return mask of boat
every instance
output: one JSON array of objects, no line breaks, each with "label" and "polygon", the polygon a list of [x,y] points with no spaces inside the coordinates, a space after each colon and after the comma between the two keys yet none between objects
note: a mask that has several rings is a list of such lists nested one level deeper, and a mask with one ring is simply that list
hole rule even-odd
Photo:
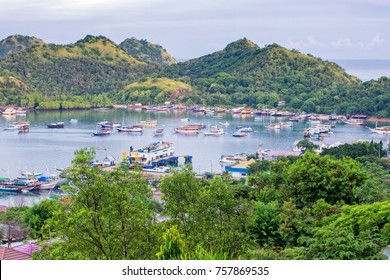
[{"label": "boat", "polygon": [[16,114],[16,110],[14,108],[10,107],[11,108],[6,108],[2,113],[2,115],[7,116],[14,115]]},{"label": "boat", "polygon": [[184,122],[188,122],[191,120],[188,118],[182,118],[181,121]]},{"label": "boat", "polygon": [[193,134],[198,134],[200,130],[205,128],[206,126],[203,124],[192,124],[185,126],[176,128],[174,129],[176,133],[186,134],[190,134],[195,135]]},{"label": "boat", "polygon": [[222,155],[219,161],[222,164],[233,164],[238,162],[247,160],[247,155],[243,153],[237,153],[233,155]]},{"label": "boat", "polygon": [[48,124],[47,127],[50,128],[64,128],[64,122],[55,122]]},{"label": "boat", "polygon": [[362,119],[343,119],[345,120],[341,120],[345,123],[351,125],[364,125],[364,120]]},{"label": "boat", "polygon": [[378,127],[376,123],[376,127],[374,128],[369,128],[369,129],[372,133],[383,134],[385,135],[390,134],[390,126],[388,126]]},{"label": "boat", "polygon": [[142,126],[137,125],[133,125],[131,126],[127,126],[117,127],[117,131],[120,132],[138,132],[142,133],[143,131],[143,130]]},{"label": "boat", "polygon": [[96,124],[98,125],[102,128],[111,128],[120,127],[121,125],[121,123],[117,122],[113,122],[103,121]]},{"label": "boat", "polygon": [[287,121],[289,122],[280,122],[281,127],[292,127],[293,126],[293,122],[291,121]]},{"label": "boat", "polygon": [[248,126],[249,127],[243,127],[238,130],[238,132],[253,132],[253,129],[252,128]]},{"label": "boat", "polygon": [[99,130],[96,130],[95,133],[94,131],[92,135],[95,136],[107,136],[111,134],[111,130],[109,129],[103,129]]},{"label": "boat", "polygon": [[143,166],[150,165],[155,161],[157,166],[158,162],[164,159],[168,159],[169,157],[173,156],[174,152],[174,147],[171,142],[163,141],[159,141],[150,144],[142,148],[133,150],[131,147],[130,152],[124,152],[122,156],[122,161],[127,161],[131,164],[139,165]]},{"label": "boat", "polygon": [[25,121],[18,121],[16,122],[12,122],[12,124],[6,125],[8,126],[3,129],[4,130],[17,130],[21,127],[24,126],[30,126],[30,123]]},{"label": "boat", "polygon": [[51,175],[47,176],[39,176],[37,180],[42,183],[40,185],[35,188],[38,190],[50,190],[58,186],[62,185],[65,181],[65,179],[60,177],[56,175]]},{"label": "boat", "polygon": [[68,122],[70,124],[74,124],[78,123],[78,120],[73,118],[71,119],[69,119]]},{"label": "boat", "polygon": [[153,132],[153,136],[163,136],[164,134],[164,129],[162,128],[158,128]]},{"label": "boat", "polygon": [[177,133],[184,134],[194,135],[199,133],[199,129],[194,128],[192,127],[187,126],[183,127],[176,128],[173,130]]},{"label": "boat", "polygon": [[29,125],[23,125],[19,127],[18,130],[19,133],[24,133],[29,132]]},{"label": "boat", "polygon": [[224,122],[219,122],[219,125],[228,126],[231,124],[227,121]]},{"label": "boat", "polygon": [[8,126],[3,129],[4,130],[18,130],[19,126],[11,124],[8,124],[10,125],[6,125]]},{"label": "boat", "polygon": [[243,132],[237,131],[233,134],[231,135],[234,137],[245,137],[249,134],[247,134]]},{"label": "boat", "polygon": [[165,166],[156,166],[150,165],[152,166],[145,166],[142,170],[143,172],[154,173],[167,173],[169,171],[169,167]]},{"label": "boat", "polygon": [[269,129],[281,129],[281,124],[279,123],[272,123],[274,124],[267,125],[266,128]]},{"label": "boat", "polygon": [[140,121],[140,125],[144,127],[153,127],[157,126],[157,120],[146,120],[144,121]]},{"label": "boat", "polygon": [[208,131],[204,132],[204,136],[217,136],[224,135],[225,133],[223,129],[224,128],[213,127]]}]

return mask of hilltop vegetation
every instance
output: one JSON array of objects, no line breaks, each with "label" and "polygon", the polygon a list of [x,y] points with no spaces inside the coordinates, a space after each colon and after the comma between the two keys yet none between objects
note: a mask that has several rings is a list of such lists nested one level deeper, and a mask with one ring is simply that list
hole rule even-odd
[{"label": "hilltop vegetation", "polygon": [[40,39],[34,37],[19,35],[12,35],[0,41],[0,58],[5,56],[11,53],[14,53],[19,52],[27,48],[35,46],[40,46],[45,44],[45,42]]},{"label": "hilltop vegetation", "polygon": [[166,50],[161,47],[163,46],[153,44],[145,40],[138,40],[134,38],[129,38],[118,45],[123,48],[130,55],[142,61],[146,62],[155,63],[161,65],[169,65],[177,63],[175,59],[170,55],[168,54]]},{"label": "hilltop vegetation", "polygon": [[[390,78],[386,77],[364,83],[355,77],[348,74],[336,64],[274,44],[261,48],[246,38],[233,42],[220,51],[199,58],[176,64],[170,55],[160,46],[151,44],[145,40],[127,39],[119,46],[103,36],[89,36],[71,45],[49,45],[45,44],[31,47],[17,53],[9,54],[0,60],[0,77],[12,77],[26,86],[17,89],[9,82],[7,88],[3,85],[5,99],[2,103],[17,105],[22,100],[9,94],[13,92],[18,95],[39,94],[60,102],[63,96],[76,96],[107,94],[113,102],[127,103],[131,102],[154,103],[161,104],[168,100],[190,104],[198,104],[214,106],[250,106],[256,108],[275,107],[280,100],[285,100],[286,104],[282,109],[320,113],[358,113],[390,118]],[[168,81],[173,86],[169,89],[159,81]],[[151,86],[150,81],[155,81]]]}]

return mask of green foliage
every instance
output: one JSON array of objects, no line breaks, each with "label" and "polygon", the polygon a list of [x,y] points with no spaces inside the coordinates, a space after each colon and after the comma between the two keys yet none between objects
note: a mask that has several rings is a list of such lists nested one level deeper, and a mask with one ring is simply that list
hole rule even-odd
[{"label": "green foliage", "polygon": [[306,139],[299,141],[296,146],[300,148],[305,150],[306,151],[311,151],[316,149],[320,147],[319,146],[313,143],[307,139]]},{"label": "green foliage", "polygon": [[351,144],[345,144],[335,147],[328,149],[323,149],[322,155],[329,155],[333,156],[337,158],[350,157],[354,159],[365,156],[383,157],[388,153],[384,148],[382,142],[378,143],[370,142],[359,142]]},{"label": "green foliage", "polygon": [[26,215],[25,219],[25,223],[29,225],[30,230],[30,234],[33,239],[46,239],[52,237],[53,229],[50,225],[50,220],[53,216],[54,212],[59,206],[57,201],[49,200],[45,200],[40,203],[30,208]]},{"label": "green foliage", "polygon": [[171,228],[167,229],[163,236],[164,244],[160,246],[160,250],[156,255],[159,260],[165,260],[180,259],[180,257],[184,252],[184,242],[180,235],[179,231],[177,230],[176,226],[172,226]]},{"label": "green foliage", "polygon": [[266,246],[279,247],[283,247],[284,243],[281,235],[279,229],[281,225],[280,210],[277,202],[266,204],[260,201],[257,201],[254,206],[255,226],[253,227],[253,231],[256,236],[258,244],[262,247]]},{"label": "green foliage", "polygon": [[364,184],[368,176],[362,169],[361,165],[357,162],[348,158],[341,160],[337,160],[333,159],[329,156],[321,156],[311,152],[307,152],[294,163],[290,166],[287,179],[288,183],[287,188],[283,191],[300,207],[307,205],[311,205],[320,198],[331,204],[352,204],[356,203],[355,190]]},{"label": "green foliage", "polygon": [[138,40],[134,38],[129,38],[118,45],[123,48],[129,55],[133,56],[142,61],[155,63],[161,65],[167,65],[176,64],[176,60],[166,52],[167,51],[160,46],[151,43],[146,40]]},{"label": "green foliage", "polygon": [[340,215],[329,224],[316,229],[313,238],[303,239],[302,241],[308,244],[307,256],[311,259],[353,259],[357,260],[362,259],[386,259],[386,256],[382,253],[382,249],[389,244],[390,240],[388,233],[390,222],[390,201],[379,202],[368,205],[350,206],[343,207]]},{"label": "green foliage", "polygon": [[225,253],[232,258],[237,257],[240,253],[253,244],[250,230],[253,223],[251,216],[251,208],[250,203],[237,195],[234,189],[227,185],[223,178],[217,178],[206,181],[208,182],[202,188],[199,183],[195,178],[195,174],[188,168],[169,177],[164,177],[161,183],[160,188],[164,194],[163,199],[164,199],[166,208],[165,213],[171,218],[168,223],[176,226],[183,235],[186,246],[186,251],[190,252],[194,250],[199,246],[207,252],[221,252]]},{"label": "green foliage", "polygon": [[112,172],[102,173],[99,168],[89,165],[95,154],[93,150],[82,149],[76,152],[71,168],[67,169],[66,177],[70,183],[66,191],[73,196],[56,211],[52,218],[52,224],[61,240],[54,248],[53,255],[50,246],[44,258],[53,259],[59,258],[64,259],[76,256],[87,259],[153,259],[157,251],[158,236],[154,208],[150,201],[151,191],[142,175],[138,173],[130,173],[122,169],[117,169]]}]

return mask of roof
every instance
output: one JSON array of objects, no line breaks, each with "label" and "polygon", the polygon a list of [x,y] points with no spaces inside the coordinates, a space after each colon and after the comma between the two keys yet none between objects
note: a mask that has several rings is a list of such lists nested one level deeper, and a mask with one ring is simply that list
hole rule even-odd
[{"label": "roof", "polygon": [[40,250],[41,246],[40,246],[34,242],[27,242],[29,243],[18,245],[11,248],[20,252],[25,253],[31,256],[34,251]]},{"label": "roof", "polygon": [[0,246],[0,260],[27,260],[31,259],[31,257],[30,255],[16,250],[12,248],[9,248],[4,246]]},{"label": "roof", "polygon": [[294,155],[292,156],[297,156],[301,154],[301,152],[292,151],[288,150],[272,150],[267,153],[268,158],[269,157],[276,157],[287,156]]},{"label": "roof", "polygon": [[105,157],[104,161],[108,160],[109,161],[115,161],[115,158],[112,156],[106,156],[106,159]]}]

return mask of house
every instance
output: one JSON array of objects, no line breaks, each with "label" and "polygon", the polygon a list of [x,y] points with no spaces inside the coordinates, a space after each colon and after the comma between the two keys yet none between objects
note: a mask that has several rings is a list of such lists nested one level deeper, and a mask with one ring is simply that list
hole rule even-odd
[{"label": "house", "polygon": [[12,247],[10,247],[0,246],[0,260],[29,260],[34,252],[41,249],[41,247],[34,242],[29,242],[24,244],[23,244]]},{"label": "house", "polygon": [[115,166],[116,162],[116,159],[112,156],[106,156],[103,161],[103,166]]},{"label": "house", "polygon": [[287,103],[283,100],[280,100],[278,103],[278,106],[283,106]]},{"label": "house", "polygon": [[226,166],[225,169],[227,171],[231,174],[232,178],[237,179],[246,178],[247,176],[247,167],[251,164],[255,162],[255,161],[256,160],[252,159],[248,161],[242,161],[231,166]]}]

